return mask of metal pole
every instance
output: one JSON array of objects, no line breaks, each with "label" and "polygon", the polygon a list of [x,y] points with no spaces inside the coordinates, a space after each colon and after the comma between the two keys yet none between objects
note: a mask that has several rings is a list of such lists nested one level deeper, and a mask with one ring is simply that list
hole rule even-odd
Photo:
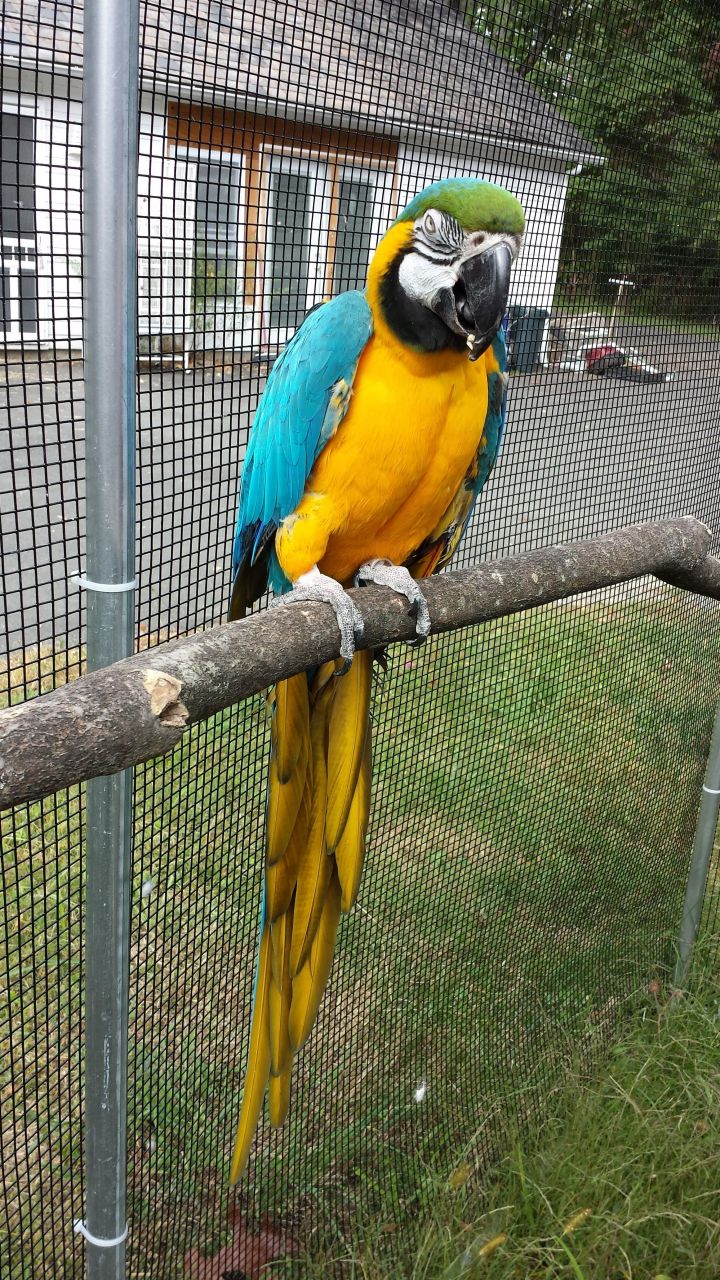
[{"label": "metal pole", "polygon": [[612,310],[608,328],[606,332],[606,338],[610,340],[614,339],[617,318],[623,299],[625,288],[631,289],[635,287],[635,283],[629,279],[624,278],[610,278],[609,283],[618,285],[618,290],[615,302]]},{"label": "metal pole", "polygon": [[[86,554],[87,652],[89,670],[104,667],[132,652],[134,631],[135,419],[136,245],[139,22],[137,0],[94,0],[85,6],[83,127],[86,452]],[[86,991],[85,1072],[86,1252],[88,1280],[125,1280],[128,975],[129,965],[129,906],[131,875],[131,772],[89,782],[87,790]]]},{"label": "metal pole", "polygon": [[691,863],[688,876],[678,948],[678,957],[673,980],[674,987],[680,991],[685,987],[689,973],[692,953],[700,922],[706,885],[720,810],[720,702],[716,712],[693,848]]}]

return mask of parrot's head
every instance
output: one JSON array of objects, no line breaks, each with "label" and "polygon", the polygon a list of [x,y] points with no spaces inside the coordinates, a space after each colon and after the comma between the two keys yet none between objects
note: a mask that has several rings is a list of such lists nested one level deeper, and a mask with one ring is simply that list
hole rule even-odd
[{"label": "parrot's head", "polygon": [[387,325],[400,340],[414,349],[425,352],[467,348],[470,360],[477,359],[493,341],[507,309],[511,267],[519,251],[525,224],[523,209],[517,199],[502,187],[479,179],[455,178],[435,183],[423,190],[406,206],[381,242],[371,265],[368,286]]}]

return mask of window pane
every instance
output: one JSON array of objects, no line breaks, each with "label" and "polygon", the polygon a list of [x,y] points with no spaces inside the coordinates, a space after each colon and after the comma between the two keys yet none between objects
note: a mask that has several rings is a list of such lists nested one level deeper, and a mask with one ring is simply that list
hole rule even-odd
[{"label": "window pane", "polygon": [[19,274],[20,310],[20,317],[22,332],[25,337],[37,337],[37,276],[33,265],[33,269],[22,269]]},{"label": "window pane", "polygon": [[271,174],[271,228],[272,246],[270,316],[271,327],[294,328],[303,320],[307,308],[309,264],[310,212],[310,182],[307,176],[296,173],[277,171]]},{"label": "window pane", "polygon": [[203,312],[217,299],[232,298],[236,292],[237,274],[239,196],[239,168],[235,164],[218,161],[199,161],[197,173],[194,293],[196,308]]},{"label": "window pane", "polygon": [[0,157],[1,161],[0,184],[0,227],[5,234],[33,235],[35,231],[34,121],[30,116],[12,114],[3,112],[0,117]]},{"label": "window pane", "polygon": [[336,240],[333,283],[335,292],[364,287],[369,263],[372,229],[373,186],[367,181],[357,178],[348,179],[342,178],[340,184],[338,220]]},{"label": "window pane", "polygon": [[196,221],[196,238],[199,244],[205,244],[215,250],[218,256],[237,258],[238,220],[238,167],[232,164],[212,161],[198,163],[197,176]]},{"label": "window pane", "polygon": [[0,330],[10,329],[12,322],[12,310],[11,297],[10,274],[8,270],[3,270],[0,274]]}]

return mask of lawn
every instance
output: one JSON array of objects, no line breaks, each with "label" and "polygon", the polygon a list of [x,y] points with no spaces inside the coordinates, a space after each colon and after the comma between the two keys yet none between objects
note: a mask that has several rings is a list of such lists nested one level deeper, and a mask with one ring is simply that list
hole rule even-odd
[{"label": "lawn", "polygon": [[[199,1263],[182,1261],[190,1245],[210,1254],[262,1223],[283,1227],[297,1247],[336,1261],[342,1276],[364,1240],[376,1275],[438,1275],[485,1233],[487,1207],[464,1208],[504,1151],[549,1107],[567,1068],[587,1072],[617,1032],[619,1021],[671,960],[720,667],[718,610],[660,587],[651,598],[623,588],[591,601],[549,608],[394,652],[375,694],[374,805],[366,875],[357,907],[344,923],[331,982],[316,1031],[298,1063],[290,1122],[276,1135],[261,1127],[254,1164],[236,1196],[227,1196],[226,1171],[241,1091],[261,884],[261,837],[267,729],[262,699],[254,699],[194,730],[174,755],[137,770],[131,994],[131,1278],[200,1280]],[[14,1102],[6,1152],[15,1280],[24,1275],[18,1241],[39,1268],[49,1215],[56,1218],[55,1254],[65,1241],[67,1276],[82,1256],[67,1227],[81,1205],[79,1184],[81,867],[79,798],[33,806],[28,820],[4,819],[5,955],[12,1050],[4,1083]],[[448,1217],[436,1242],[430,1238],[436,1206],[448,1202],[458,1218]],[[414,1256],[427,1258],[427,1270],[405,1270]],[[472,1240],[460,1231],[460,1221],[477,1227]]]},{"label": "lawn", "polygon": [[561,1076],[543,1121],[511,1134],[510,1150],[483,1183],[469,1164],[460,1162],[419,1217],[401,1253],[388,1262],[384,1241],[369,1226],[362,1244],[321,1262],[305,1257],[296,1270],[306,1278],[326,1276],[332,1267],[350,1280],[459,1280],[485,1276],[489,1280],[686,1280],[714,1280],[720,1272],[720,1207],[717,1184],[720,1165],[720,1021],[719,934],[708,930],[699,943],[690,991],[680,996],[659,978],[648,981],[634,996],[627,1025],[594,1072],[572,1062]]}]

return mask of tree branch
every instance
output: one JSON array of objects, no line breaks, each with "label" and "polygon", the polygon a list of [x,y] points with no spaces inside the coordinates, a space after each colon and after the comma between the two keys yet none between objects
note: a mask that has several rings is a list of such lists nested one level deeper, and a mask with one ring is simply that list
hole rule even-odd
[{"label": "tree branch", "polygon": [[524,59],[517,67],[518,74],[525,78],[530,75],[543,53],[551,36],[557,37],[558,19],[564,0],[552,0],[548,12],[538,25],[535,34],[535,42],[531,43]]},{"label": "tree branch", "polygon": [[[145,651],[42,696],[0,712],[0,808],[38,798],[91,777],[112,773],[172,750],[189,725],[205,719],[284,678],[338,656],[339,642],[333,611],[323,603],[290,604]],[[720,560],[707,557],[711,534],[697,519],[685,518],[627,527],[594,539],[545,548],[429,579],[424,585],[435,633],[446,632],[650,574],[670,583],[720,599]],[[373,648],[414,637],[414,622],[407,612],[407,601],[387,589],[371,586],[351,592],[366,624],[362,647]]]}]

